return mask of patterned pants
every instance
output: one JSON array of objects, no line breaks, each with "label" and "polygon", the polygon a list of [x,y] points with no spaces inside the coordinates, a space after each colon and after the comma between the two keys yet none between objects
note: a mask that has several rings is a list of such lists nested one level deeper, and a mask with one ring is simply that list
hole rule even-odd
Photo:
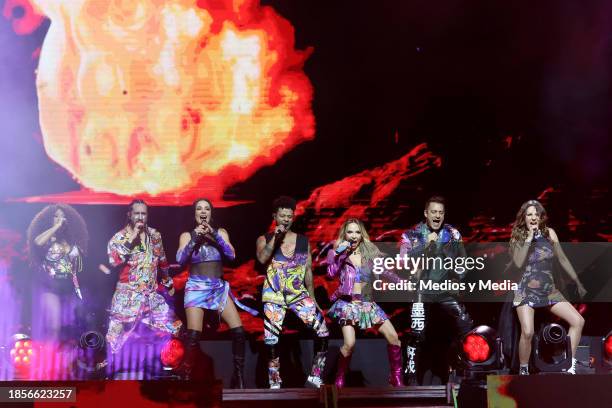
[{"label": "patterned pants", "polygon": [[405,380],[405,385],[410,385],[417,384],[417,374],[421,351],[426,340],[425,335],[425,330],[427,326],[427,315],[431,307],[435,305],[439,307],[443,313],[449,316],[454,324],[453,328],[456,334],[456,339],[458,339],[472,329],[473,325],[473,320],[465,309],[464,305],[460,303],[453,297],[449,295],[443,295],[439,296],[431,295],[423,295],[424,302],[417,302],[413,303],[411,313],[411,332],[406,346],[407,354],[407,362],[404,372],[407,377]]},{"label": "patterned pants", "polygon": [[308,382],[317,387],[320,387],[322,383],[321,376],[325,365],[327,353],[327,339],[329,332],[326,326],[324,318],[318,311],[312,298],[305,297],[300,300],[289,305],[280,305],[268,302],[264,303],[264,342],[269,348],[269,360],[268,364],[269,372],[269,380],[270,388],[280,388],[282,381],[280,375],[280,360],[276,352],[275,347],[278,342],[287,308],[293,311],[304,323],[308,327],[315,331],[318,338],[318,347],[315,342],[315,354],[311,371]]},{"label": "patterned pants", "polygon": [[163,296],[156,292],[148,292],[136,291],[123,285],[119,284],[114,294],[111,307],[109,326],[106,339],[113,353],[117,353],[132,332],[139,321],[155,330],[165,332],[176,336],[181,329],[182,323],[175,315],[173,311],[166,302]]},{"label": "patterned pants", "polygon": [[305,325],[315,331],[318,337],[329,337],[329,332],[325,323],[324,317],[318,311],[312,298],[308,297],[304,298],[289,305],[280,305],[272,303],[264,303],[264,341],[266,345],[274,345],[278,343],[279,337],[282,330],[282,325],[288,308],[295,313],[295,315],[303,321]]}]

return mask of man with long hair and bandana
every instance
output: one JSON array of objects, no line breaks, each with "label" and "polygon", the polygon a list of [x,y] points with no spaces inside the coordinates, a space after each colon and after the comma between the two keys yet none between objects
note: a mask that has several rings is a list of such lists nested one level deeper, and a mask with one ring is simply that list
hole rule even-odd
[{"label": "man with long hair and bandana", "polygon": [[119,269],[119,277],[112,300],[108,331],[106,337],[110,350],[114,354],[119,351],[139,321],[156,330],[176,336],[180,331],[182,324],[164,298],[158,291],[157,274],[161,271],[162,283],[167,287],[171,287],[171,280],[168,275],[169,266],[164,250],[160,233],[147,225],[148,217],[148,206],[143,200],[135,200],[129,204],[127,225],[113,236],[108,244],[108,255],[110,264]]}]

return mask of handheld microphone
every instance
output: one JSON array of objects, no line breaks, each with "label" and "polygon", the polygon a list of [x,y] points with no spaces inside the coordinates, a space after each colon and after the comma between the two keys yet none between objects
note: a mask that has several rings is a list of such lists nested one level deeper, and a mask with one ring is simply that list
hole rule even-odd
[{"label": "handheld microphone", "polygon": [[140,239],[140,234],[143,233],[144,233],[145,237],[148,236],[148,231],[146,223],[142,220],[137,220],[137,224],[135,226],[136,230],[138,231],[137,238]]},{"label": "handheld microphone", "polygon": [[350,247],[350,243],[346,242],[342,242],[335,250],[335,253],[338,255],[342,254],[345,251]]},{"label": "handheld microphone", "polygon": [[283,224],[278,225],[281,226],[285,229],[276,231],[275,236],[278,237],[285,235],[287,231],[287,226]]},{"label": "handheld microphone", "polygon": [[200,218],[200,226],[204,226],[205,228],[205,232],[202,234],[199,235],[203,238],[208,234],[212,234],[212,228],[208,222],[205,216],[202,215]]}]

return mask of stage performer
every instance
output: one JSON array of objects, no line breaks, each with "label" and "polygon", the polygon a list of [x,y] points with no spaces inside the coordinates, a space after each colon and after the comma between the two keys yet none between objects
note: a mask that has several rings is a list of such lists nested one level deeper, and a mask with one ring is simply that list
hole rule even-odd
[{"label": "stage performer", "polygon": [[575,271],[560,245],[557,235],[553,229],[547,226],[547,214],[541,203],[535,200],[531,200],[524,203],[518,212],[513,226],[510,243],[510,250],[513,264],[522,271],[522,277],[515,292],[513,304],[516,309],[521,329],[519,344],[519,375],[529,375],[529,361],[534,330],[534,308],[548,307],[552,313],[566,321],[569,325],[569,335],[571,340],[572,358],[572,364],[566,373],[575,374],[576,364],[576,349],[580,341],[582,329],[584,325],[584,319],[571,304],[567,302],[555,285],[553,277],[553,259],[557,258],[562,268],[576,284],[580,297],[584,296],[586,292]]},{"label": "stage performer", "polygon": [[215,228],[211,225],[213,206],[210,200],[202,198],[196,200],[193,205],[195,221],[195,228],[191,231],[181,233],[177,255],[177,262],[183,266],[189,264],[189,277],[186,284],[184,303],[187,319],[187,341],[185,367],[187,376],[189,376],[194,364],[196,355],[199,350],[199,342],[203,328],[204,310],[214,310],[229,326],[232,340],[233,362],[233,374],[231,382],[231,388],[245,388],[244,375],[245,349],[246,336],[236,306],[255,315],[259,313],[239,302],[232,293],[228,282],[223,279],[223,260],[235,260],[235,251],[229,239],[228,232],[222,228]]},{"label": "stage performer", "polygon": [[168,274],[169,265],[163,247],[161,234],[153,228],[148,226],[148,205],[142,200],[136,199],[129,204],[127,213],[128,221],[127,225],[113,236],[109,242],[107,250],[110,264],[119,268],[119,277],[112,300],[108,330],[106,339],[112,354],[116,354],[140,321],[152,329],[178,336],[183,323],[175,316],[174,311],[158,291],[157,274],[161,270],[161,283],[172,291],[172,281]]},{"label": "stage performer", "polygon": [[31,222],[27,231],[28,252],[30,261],[37,271],[34,281],[39,292],[33,297],[38,304],[33,319],[33,337],[53,344],[59,340],[75,339],[79,334],[78,310],[83,298],[77,277],[83,269],[82,258],[87,251],[88,233],[85,221],[74,208],[66,204],[56,204],[47,206],[38,213]]},{"label": "stage performer", "polygon": [[[424,257],[424,261],[431,260],[421,270],[411,271],[417,280],[439,283],[449,280],[460,280],[464,278],[465,272],[461,273],[441,267],[445,259],[461,257],[465,258],[466,254],[461,235],[459,231],[449,224],[445,223],[445,199],[440,196],[433,196],[426,201],[424,211],[425,220],[402,234],[400,257]],[[454,329],[458,339],[472,329],[473,321],[465,309],[464,305],[457,301],[453,294],[445,291],[423,290],[419,292],[419,301],[413,303],[411,313],[411,335],[407,349],[407,383],[412,384],[417,383],[417,365],[421,348],[425,339],[426,316],[427,310],[432,303],[437,304],[443,312],[450,316],[454,322]],[[437,258],[441,258],[442,262],[432,262]]]},{"label": "stage performer", "polygon": [[281,196],[274,201],[273,206],[274,231],[261,236],[256,240],[256,255],[259,262],[267,266],[266,277],[263,288],[262,299],[264,311],[264,342],[268,346],[269,356],[268,370],[270,388],[276,389],[281,387],[280,362],[276,347],[282,328],[287,309],[292,311],[311,329],[316,333],[314,361],[307,382],[309,386],[320,387],[323,382],[321,378],[327,355],[327,339],[329,335],[322,312],[315,299],[311,262],[310,246],[306,236],[291,231],[297,201],[289,197]]},{"label": "stage performer", "polygon": [[[394,327],[383,310],[372,300],[371,291],[375,276],[372,271],[373,259],[383,255],[371,241],[363,223],[359,219],[352,218],[347,220],[342,224],[333,250],[329,251],[327,258],[328,267],[327,272],[330,278],[340,277],[340,285],[332,297],[335,302],[327,314],[342,327],[343,343],[340,352],[335,382],[337,387],[344,387],[345,374],[348,369],[355,343],[355,326],[363,330],[376,326],[388,342],[387,349],[390,371],[388,382],[395,387],[402,386],[402,362],[401,343]],[[391,280],[397,280],[396,276],[386,272]]]}]

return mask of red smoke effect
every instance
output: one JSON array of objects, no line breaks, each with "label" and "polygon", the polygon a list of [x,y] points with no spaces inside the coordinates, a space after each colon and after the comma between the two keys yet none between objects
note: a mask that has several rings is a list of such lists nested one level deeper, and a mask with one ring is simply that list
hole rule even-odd
[{"label": "red smoke effect", "polygon": [[[386,227],[392,224],[391,220],[394,214],[387,214],[381,217],[369,216],[369,210],[382,206],[402,184],[409,179],[417,176],[430,169],[441,166],[442,162],[441,158],[428,150],[426,144],[420,144],[401,158],[374,169],[366,170],[333,183],[315,189],[307,199],[298,203],[296,217],[304,216],[308,218],[307,234],[312,242],[323,242],[335,239],[338,230],[345,219],[353,217],[368,221],[370,225],[370,235],[375,236],[384,232]],[[333,210],[340,210],[339,214]]]},{"label": "red smoke effect", "polygon": [[512,226],[511,224],[505,225],[496,225],[494,217],[482,215],[477,215],[469,221],[468,225],[471,232],[469,235],[463,234],[462,236],[465,242],[508,242],[510,238]]},{"label": "red smoke effect", "polygon": [[234,269],[226,269],[224,277],[230,284],[234,293],[239,300],[251,297],[257,298],[253,296],[253,289],[262,286],[265,278],[263,274],[257,274],[255,266],[255,260],[251,260]]}]

